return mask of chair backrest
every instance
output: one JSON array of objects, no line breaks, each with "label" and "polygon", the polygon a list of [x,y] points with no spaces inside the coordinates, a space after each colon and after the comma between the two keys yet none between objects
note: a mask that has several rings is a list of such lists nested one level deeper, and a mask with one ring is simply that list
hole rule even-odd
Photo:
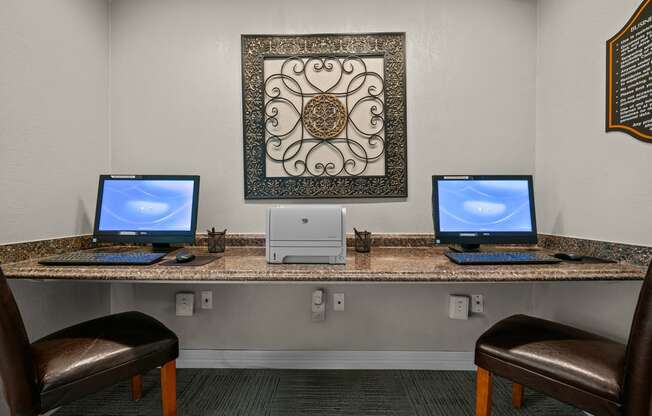
[{"label": "chair backrest", "polygon": [[38,399],[33,365],[30,350],[30,343],[18,308],[5,276],[0,268],[0,376],[3,385],[5,398],[13,416],[30,416],[38,414]]},{"label": "chair backrest", "polygon": [[637,306],[633,320],[627,348],[624,388],[624,408],[626,416],[652,415],[652,291],[652,262],[649,268],[640,293]]}]

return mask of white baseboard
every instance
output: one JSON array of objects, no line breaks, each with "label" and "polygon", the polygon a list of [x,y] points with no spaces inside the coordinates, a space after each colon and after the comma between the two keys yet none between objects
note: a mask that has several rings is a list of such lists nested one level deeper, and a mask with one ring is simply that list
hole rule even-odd
[{"label": "white baseboard", "polygon": [[401,351],[275,351],[253,350],[181,350],[177,363],[178,368],[261,368],[284,369],[371,369],[442,370],[459,370],[470,371],[475,370],[472,352],[423,352]]}]

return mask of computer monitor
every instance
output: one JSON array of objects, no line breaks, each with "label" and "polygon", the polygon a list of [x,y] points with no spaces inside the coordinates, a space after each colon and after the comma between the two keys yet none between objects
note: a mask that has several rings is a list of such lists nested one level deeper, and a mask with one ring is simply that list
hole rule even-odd
[{"label": "computer monitor", "polygon": [[199,184],[199,176],[145,175],[100,175],[93,239],[94,242],[131,243],[153,244],[156,251],[167,251],[171,244],[194,243],[196,234]]},{"label": "computer monitor", "polygon": [[478,250],[480,244],[537,244],[537,235],[532,176],[512,176],[497,175],[493,176],[433,176],[433,218],[435,229],[435,243],[459,244],[464,252]]}]

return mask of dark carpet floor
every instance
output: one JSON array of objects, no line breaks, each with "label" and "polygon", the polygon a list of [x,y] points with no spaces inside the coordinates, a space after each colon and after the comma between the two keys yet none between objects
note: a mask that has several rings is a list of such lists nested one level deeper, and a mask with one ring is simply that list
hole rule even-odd
[{"label": "dark carpet floor", "polygon": [[[418,371],[249,370],[228,369],[180,369],[177,374],[179,416],[296,416],[300,415],[325,416],[467,416],[474,414],[475,374],[470,372]],[[126,382],[76,402],[59,410],[55,416],[132,416],[160,416],[160,390],[157,371],[152,371],[144,378],[144,398],[138,402],[130,402],[130,385]],[[494,384],[494,416],[580,416],[583,412],[532,391],[526,391],[524,408],[516,410],[511,407],[511,384],[498,378]]]}]

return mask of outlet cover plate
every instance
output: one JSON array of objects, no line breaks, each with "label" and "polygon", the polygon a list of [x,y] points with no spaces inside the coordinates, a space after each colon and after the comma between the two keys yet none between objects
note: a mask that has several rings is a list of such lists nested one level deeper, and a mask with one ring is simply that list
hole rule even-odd
[{"label": "outlet cover plate", "polygon": [[212,309],[213,307],[213,300],[212,291],[208,290],[209,291],[202,291],[201,294],[201,308],[204,309]]},{"label": "outlet cover plate", "polygon": [[471,311],[474,313],[484,313],[484,300],[483,295],[479,294],[473,294],[475,295],[471,295]]},{"label": "outlet cover plate", "polygon": [[181,292],[176,294],[176,316],[193,316],[194,310],[194,293]]},{"label": "outlet cover plate", "polygon": [[344,311],[345,309],[345,297],[343,293],[337,293],[333,294],[333,310],[336,311]]},{"label": "outlet cover plate", "polygon": [[468,296],[458,295],[450,295],[449,312],[449,317],[452,319],[465,320],[469,320],[469,313],[470,299]]}]

